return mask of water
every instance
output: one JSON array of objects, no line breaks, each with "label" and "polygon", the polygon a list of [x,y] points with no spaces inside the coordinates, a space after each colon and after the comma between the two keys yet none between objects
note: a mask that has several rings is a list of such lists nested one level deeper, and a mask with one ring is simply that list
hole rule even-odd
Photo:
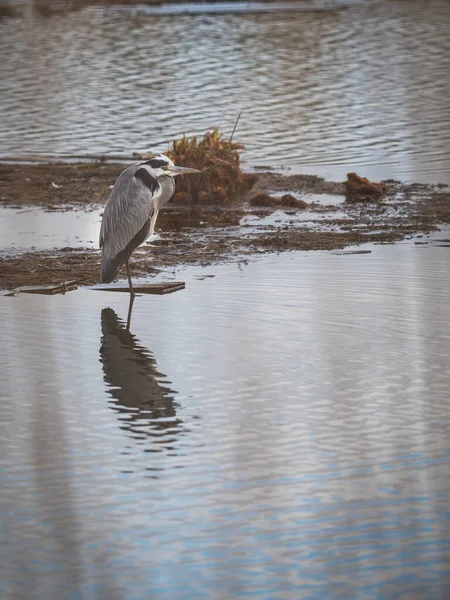
[{"label": "water", "polygon": [[124,330],[128,301],[127,296],[83,289],[57,297],[23,296],[0,299],[2,369],[0,373],[0,510],[1,514],[0,587],[1,598],[241,598],[394,598],[447,599],[450,591],[449,434],[450,283],[448,247],[415,245],[412,241],[392,246],[372,246],[372,254],[343,256],[316,252],[282,254],[241,264],[179,270],[175,279],[186,281],[186,289],[169,296],[137,297],[129,333]]},{"label": "water", "polygon": [[[164,151],[172,139],[184,135],[202,134],[215,125],[230,133],[239,110],[243,110],[237,136],[248,147],[244,155],[247,165],[287,166],[296,171],[314,173],[341,180],[349,170],[377,179],[391,177],[407,180],[450,183],[450,36],[450,5],[447,0],[374,1],[361,2],[323,3],[301,3],[299,12],[221,14],[223,7],[210,14],[154,14],[144,7],[94,8],[48,18],[37,16],[0,22],[1,81],[0,110],[0,155],[5,157],[104,154],[129,156],[133,151]],[[311,10],[313,4],[324,10]]]},{"label": "water", "polygon": [[3,256],[8,253],[15,253],[28,250],[46,250],[65,247],[75,248],[79,247],[98,248],[98,241],[101,219],[101,210],[84,211],[80,210],[72,210],[64,212],[58,211],[44,211],[40,208],[23,208],[19,209],[0,207],[0,237],[2,245],[1,250]]},{"label": "water", "polygon": [[[445,241],[421,246],[410,241],[392,246],[372,246],[370,254],[289,253],[231,265],[182,269],[159,277],[186,281],[186,289],[169,296],[147,296],[136,299],[129,333],[125,329],[127,296],[84,289],[57,297],[38,296],[0,297],[0,597],[5,598],[195,599],[256,597],[293,600],[335,598],[446,600],[450,594],[450,455],[449,360],[450,356],[449,249]],[[374,178],[450,182],[449,42],[450,4],[443,0],[397,2],[385,0],[311,11],[309,2],[298,12],[236,14],[222,5],[207,15],[156,14],[144,7],[92,8],[64,15],[0,21],[1,81],[0,155],[7,157],[106,153],[128,156],[134,151],[163,151],[174,136],[201,134],[216,124],[231,132],[238,110],[244,109],[237,136],[247,145],[246,166],[268,165],[343,179],[349,169]],[[3,251],[97,245],[99,213],[2,209],[0,227]],[[240,226],[267,227],[289,218],[280,210],[267,219],[245,219]],[[449,240],[446,230],[434,238]]]}]

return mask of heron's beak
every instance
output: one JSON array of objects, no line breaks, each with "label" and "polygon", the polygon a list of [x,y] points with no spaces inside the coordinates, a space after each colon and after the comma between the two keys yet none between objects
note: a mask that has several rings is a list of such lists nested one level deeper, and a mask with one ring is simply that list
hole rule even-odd
[{"label": "heron's beak", "polygon": [[200,173],[202,172],[198,170],[193,168],[177,166],[168,166],[167,170],[173,175],[181,175],[191,173]]}]

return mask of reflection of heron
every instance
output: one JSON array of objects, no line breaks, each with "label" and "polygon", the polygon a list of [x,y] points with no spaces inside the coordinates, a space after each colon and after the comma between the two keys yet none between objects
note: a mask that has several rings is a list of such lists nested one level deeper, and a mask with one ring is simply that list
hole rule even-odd
[{"label": "reflection of heron", "polygon": [[[176,417],[176,403],[173,398],[176,393],[161,382],[164,377],[157,369],[155,358],[147,349],[141,346],[135,336],[129,331],[111,308],[104,308],[101,315],[102,334],[100,350],[100,360],[103,366],[105,382],[110,386],[109,393],[113,397],[114,408],[117,412],[125,414],[127,418],[122,421],[122,428],[128,431],[133,438],[141,440],[148,436],[155,443],[161,444],[173,442],[181,428],[182,421]],[[170,434],[170,440],[161,434],[163,433]]]},{"label": "reflection of heron", "polygon": [[159,210],[171,199],[175,191],[174,176],[182,174],[201,172],[195,169],[175,166],[171,160],[163,155],[146,161],[131,165],[122,172],[114,185],[105,207],[101,227],[99,244],[102,252],[100,275],[102,281],[108,283],[113,280],[120,266],[125,262],[126,266],[130,292],[133,297],[134,293],[129,268],[129,259],[133,251],[142,244],[153,232]]}]

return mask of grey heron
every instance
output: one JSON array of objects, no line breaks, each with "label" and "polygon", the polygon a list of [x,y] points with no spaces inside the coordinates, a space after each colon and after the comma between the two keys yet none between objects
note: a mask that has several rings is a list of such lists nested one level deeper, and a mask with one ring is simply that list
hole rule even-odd
[{"label": "grey heron", "polygon": [[115,183],[105,206],[100,233],[99,245],[102,250],[100,273],[101,281],[107,283],[112,281],[121,265],[126,264],[130,294],[134,298],[134,292],[130,275],[129,260],[133,251],[142,244],[153,233],[159,210],[171,199],[175,191],[174,176],[189,173],[201,173],[197,169],[175,166],[171,160],[163,154],[151,159],[130,165],[119,176]]}]

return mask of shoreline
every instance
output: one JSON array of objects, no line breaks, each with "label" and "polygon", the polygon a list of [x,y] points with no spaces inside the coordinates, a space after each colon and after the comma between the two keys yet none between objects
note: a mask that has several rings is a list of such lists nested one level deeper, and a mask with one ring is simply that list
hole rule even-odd
[{"label": "shoreline", "polygon": [[[152,277],[162,269],[188,264],[205,265],[249,259],[253,256],[267,253],[300,250],[338,250],[367,243],[392,243],[413,235],[424,235],[438,229],[440,225],[450,223],[450,191],[447,186],[419,184],[406,185],[392,181],[385,182],[387,191],[381,198],[351,199],[346,197],[344,183],[326,181],[316,176],[279,174],[272,172],[255,173],[255,182],[251,190],[230,205],[215,203],[196,205],[175,198],[160,213],[157,224],[158,239],[152,239],[134,253],[131,262],[134,277]],[[99,161],[87,163],[0,164],[0,207],[19,210],[29,207],[52,213],[98,208],[104,205],[116,178],[125,165]],[[80,285],[95,285],[98,281],[100,251],[92,248],[71,248],[67,246],[48,250],[23,251],[11,256],[0,250],[0,290],[11,290],[21,286],[56,285],[68,280],[77,280]],[[125,273],[121,271],[117,279],[125,279]],[[303,200],[306,206],[300,209]]]}]

